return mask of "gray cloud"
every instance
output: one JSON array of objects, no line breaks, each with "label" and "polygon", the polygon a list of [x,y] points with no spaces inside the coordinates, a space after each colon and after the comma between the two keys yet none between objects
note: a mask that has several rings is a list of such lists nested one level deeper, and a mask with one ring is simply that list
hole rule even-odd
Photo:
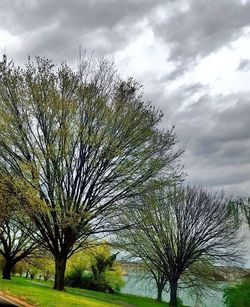
[{"label": "gray cloud", "polygon": [[250,25],[250,1],[244,4],[240,1],[230,0],[222,0],[218,1],[208,0],[189,0],[186,8],[183,7],[185,1],[181,1],[182,5],[175,9],[175,13],[167,17],[155,27],[155,32],[156,36],[160,37],[169,49],[169,55],[168,60],[176,63],[176,68],[169,77],[169,79],[174,79],[182,75],[185,70],[189,68],[202,58],[217,51],[221,48],[229,44],[238,38],[243,32],[244,28]]},{"label": "gray cloud", "polygon": [[177,133],[181,142],[186,148],[183,158],[185,169],[188,175],[187,181],[193,184],[201,184],[207,187],[215,190],[220,189],[224,189],[226,193],[244,197],[250,196],[250,122],[249,118],[250,110],[250,92],[240,92],[228,95],[223,95],[211,96],[209,93],[210,88],[200,83],[192,83],[179,87],[174,91],[169,92],[166,86],[166,90],[162,92],[165,84],[165,80],[160,80],[159,83],[155,83],[155,89],[145,93],[147,98],[151,100],[164,111],[165,115],[162,124],[163,128],[168,129],[171,125],[175,125]]},{"label": "gray cloud", "polygon": [[239,64],[238,66],[238,70],[244,72],[249,71],[250,69],[250,60],[248,59],[241,59]]},{"label": "gray cloud", "polygon": [[95,49],[97,54],[106,54],[111,53],[125,46],[128,41],[138,34],[137,23],[141,21],[148,16],[163,1],[145,0],[128,0],[124,1],[112,0],[91,0],[73,1],[63,0],[59,1],[53,0],[17,0],[10,2],[2,0],[0,3],[0,10],[1,28],[20,38],[22,42],[22,46],[21,50],[11,50],[15,57],[25,58],[28,53],[32,55],[44,55],[56,59],[60,59],[67,58],[68,61],[76,57],[78,48],[80,44],[85,48],[91,51]]},{"label": "gray cloud", "polygon": [[210,97],[208,94],[201,97],[196,101],[188,106],[182,111],[176,115],[177,127],[179,134],[183,140],[187,142],[187,151],[184,158],[190,181],[196,183],[200,183],[214,188],[223,187],[226,191],[244,196],[249,195],[250,183],[250,122],[249,118],[250,110],[250,106],[249,91],[225,96]]},{"label": "gray cloud", "polygon": [[[76,1],[58,0],[15,0],[11,2],[0,0],[0,7],[1,29],[6,30],[21,40],[21,49],[9,50],[16,58],[25,59],[28,53],[32,55],[44,55],[59,60],[65,58],[71,60],[76,58],[78,48],[80,44],[90,51],[95,50],[98,55],[104,55],[113,54],[127,45],[129,41],[138,35],[141,30],[139,23],[145,21],[154,31],[156,37],[164,42],[169,50],[168,60],[175,64],[175,69],[166,77],[166,81],[175,79],[182,75],[188,70],[201,58],[213,52],[234,40],[241,34],[244,28],[250,24],[250,1],[243,5],[240,1],[230,0],[220,0],[215,3],[211,0],[166,1],[162,0],[82,0]],[[155,13],[158,8],[168,16],[160,21],[156,17]]]},{"label": "gray cloud", "polygon": [[[168,0],[82,0],[76,1],[60,0],[16,0],[10,1],[0,0],[0,29],[7,31],[15,37],[19,37],[20,45],[6,51],[19,61],[26,59],[28,54],[46,56],[57,61],[64,59],[70,62],[76,60],[78,49],[80,44],[89,51],[95,50],[97,55],[115,55],[117,51],[122,50],[141,33],[144,24],[153,31],[158,44],[164,44],[166,52],[166,58],[174,67],[173,71],[163,77],[146,74],[147,67],[143,68],[140,74],[141,81],[145,86],[145,97],[164,110],[165,116],[162,125],[167,128],[174,123],[182,142],[186,143],[187,148],[184,158],[189,182],[216,188],[224,188],[229,192],[241,195],[250,194],[250,122],[249,118],[250,106],[249,93],[242,92],[229,95],[211,97],[209,93],[209,87],[201,83],[189,83],[170,91],[168,87],[168,81],[176,79],[187,72],[204,57],[216,52],[225,46],[229,45],[243,34],[246,27],[250,26],[250,1],[245,1],[244,6],[240,0]],[[250,68],[249,60],[243,58],[239,63],[238,70],[245,71]],[[162,14],[166,18],[158,18],[157,12]],[[1,51],[5,47],[0,41]],[[150,58],[145,65],[150,65]]]},{"label": "gray cloud", "polygon": [[[165,119],[161,125],[166,128],[166,123],[168,129],[170,125],[179,126],[179,119],[178,114],[185,104],[191,103],[195,100],[195,96],[199,97],[203,95],[209,91],[209,86],[199,83],[192,83],[178,87],[176,90],[170,91],[168,89],[168,85],[165,81],[165,78],[164,78],[155,83],[154,89],[151,88],[148,92],[147,83],[145,83],[144,84],[146,98],[151,101],[159,108],[162,110],[165,116]],[[152,83],[154,81],[150,79],[148,83]]]},{"label": "gray cloud", "polygon": [[58,1],[54,0],[15,0],[10,4],[5,1],[0,1],[1,9],[2,26],[6,27],[13,33],[21,34],[27,31],[32,31],[35,29],[43,28],[50,24],[58,23],[70,29],[73,28],[75,31],[85,29],[90,30],[103,27],[107,28],[111,28],[122,22],[126,19],[131,21],[139,17],[142,18],[152,7],[156,6],[159,1],[148,0],[142,1],[138,1],[128,0],[124,1],[110,0],[88,0],[72,1],[62,0]]}]

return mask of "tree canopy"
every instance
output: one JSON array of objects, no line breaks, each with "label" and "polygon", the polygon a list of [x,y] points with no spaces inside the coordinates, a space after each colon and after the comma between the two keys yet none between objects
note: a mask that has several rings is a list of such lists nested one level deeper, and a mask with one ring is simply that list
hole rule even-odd
[{"label": "tree canopy", "polygon": [[[136,201],[138,205],[134,210],[128,211],[120,218],[129,221],[133,221],[132,227],[125,229],[118,237],[118,243],[124,248],[134,257],[146,265],[149,272],[153,275],[158,287],[158,291],[162,291],[167,281],[170,286],[170,306],[177,307],[177,291],[178,283],[182,282],[187,285],[197,287],[202,280],[209,280],[209,275],[213,280],[213,274],[212,265],[234,265],[240,263],[239,237],[237,237],[232,215],[228,214],[228,199],[221,193],[209,193],[203,189],[189,186],[185,188],[180,187],[174,188],[167,188],[156,191],[150,191],[142,196],[136,197]],[[201,267],[207,271],[205,279]]]},{"label": "tree canopy", "polygon": [[24,68],[18,67],[4,56],[0,69],[0,160],[1,168],[4,172],[14,174],[19,186],[24,191],[31,191],[32,201],[28,204],[27,212],[38,229],[37,241],[53,254],[56,265],[55,288],[62,291],[66,261],[77,249],[82,248],[90,235],[100,232],[118,229],[120,225],[110,224],[110,220],[124,204],[125,200],[141,193],[163,172],[174,177],[178,175],[176,171],[177,160],[183,150],[176,148],[177,138],[173,130],[160,130],[159,125],[163,114],[143,99],[140,85],[132,79],[123,80],[118,76],[112,63],[104,59],[96,61],[92,59],[82,61],[76,71],[63,62],[58,68],[50,60],[39,58],[34,62],[29,61]]}]

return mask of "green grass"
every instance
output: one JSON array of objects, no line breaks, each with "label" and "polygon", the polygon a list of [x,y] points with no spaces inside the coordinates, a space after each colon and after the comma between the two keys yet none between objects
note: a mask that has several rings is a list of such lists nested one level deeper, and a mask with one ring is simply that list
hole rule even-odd
[{"label": "green grass", "polygon": [[81,289],[75,288],[66,288],[66,292],[53,291],[51,283],[40,282],[36,281],[30,281],[24,278],[14,277],[11,281],[0,279],[0,291],[4,291],[9,294],[23,299],[28,302],[36,306],[45,307],[67,307],[71,306],[92,307],[117,307],[121,306],[126,307],[132,307],[136,306],[143,307],[155,307],[168,306],[167,302],[161,303],[156,303],[153,299],[137,296],[125,294],[115,294],[115,295]]}]

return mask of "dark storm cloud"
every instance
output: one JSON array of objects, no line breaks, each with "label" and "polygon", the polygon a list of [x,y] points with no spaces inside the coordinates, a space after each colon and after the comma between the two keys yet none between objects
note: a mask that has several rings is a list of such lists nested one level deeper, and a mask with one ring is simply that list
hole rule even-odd
[{"label": "dark storm cloud", "polygon": [[185,70],[189,68],[202,58],[217,51],[221,48],[227,45],[238,38],[243,32],[246,27],[250,25],[250,2],[243,3],[239,0],[222,0],[218,1],[210,0],[188,0],[185,8],[184,1],[180,1],[179,7],[175,8],[175,12],[173,13],[155,27],[155,34],[160,37],[169,49],[169,56],[168,60],[176,63],[176,68],[168,78],[174,79],[182,75]]},{"label": "dark storm cloud", "polygon": [[188,174],[187,181],[194,184],[203,185],[206,187],[216,189],[225,189],[226,192],[236,195],[248,195],[250,176],[250,123],[249,119],[250,109],[250,101],[248,93],[242,93],[226,96],[220,95],[212,98],[208,93],[209,88],[199,83],[190,84],[182,86],[171,92],[166,91],[164,95],[159,93],[160,86],[154,91],[146,94],[148,98],[161,107],[165,115],[161,126],[168,130],[173,124],[176,128],[176,131],[182,144],[186,149],[182,162],[185,164],[185,170]]},{"label": "dark storm cloud", "polygon": [[[209,87],[199,83],[192,83],[182,86],[171,92],[167,90],[167,82],[161,80],[162,83],[155,87],[154,91],[144,93],[147,97],[163,110],[165,115],[162,124],[163,128],[168,129],[174,125],[181,144],[186,148],[182,161],[184,164],[187,175],[187,182],[204,186],[215,190],[220,189],[224,189],[227,194],[246,197],[250,195],[250,92],[240,92],[228,95],[223,95],[211,96]],[[164,84],[166,84],[166,88],[163,95]]]},{"label": "dark storm cloud", "polygon": [[54,0],[15,0],[10,3],[7,1],[1,1],[1,8],[4,24],[12,32],[20,34],[26,31],[31,31],[35,28],[42,28],[54,22],[57,22],[63,25],[67,28],[80,29],[84,28],[89,30],[101,27],[111,28],[125,19],[133,20],[139,16],[143,16],[151,7],[156,5],[157,1],[148,0],[144,1],[138,1],[98,0],[84,0],[74,1],[62,0],[58,1]]},{"label": "dark storm cloud", "polygon": [[[162,39],[170,51],[168,60],[174,62],[176,68],[165,79],[175,79],[190,69],[196,60],[216,51],[223,46],[237,38],[243,30],[250,22],[250,1],[243,5],[239,0],[222,0],[214,2],[213,0],[168,1],[160,0],[84,0],[80,1],[56,0],[18,0],[10,1],[0,0],[0,28],[6,30],[21,39],[21,48],[13,51],[14,56],[21,57],[30,54],[46,55],[52,58],[63,58],[68,60],[75,59],[79,45],[89,50],[96,50],[97,54],[110,54],[126,46],[128,42],[139,34],[142,28],[138,28],[138,23],[146,20],[149,26],[153,28],[157,37]],[[151,18],[158,7],[169,16],[161,22],[156,18]]]},{"label": "dark storm cloud", "polygon": [[26,55],[28,54],[44,55],[54,58],[65,58],[69,60],[76,57],[77,50],[80,44],[85,48],[91,51],[95,49],[98,54],[106,54],[114,51],[125,45],[137,32],[136,24],[151,13],[151,12],[161,1],[148,0],[138,1],[129,0],[125,1],[111,0],[91,0],[73,1],[63,0],[59,1],[51,0],[18,0],[14,1],[0,1],[0,12],[1,28],[20,38],[22,47],[15,55],[20,56],[18,52]]},{"label": "dark storm cloud", "polygon": [[[190,71],[199,60],[229,45],[243,34],[246,28],[250,26],[250,1],[230,0],[91,0],[74,1],[62,0],[16,0],[10,1],[0,0],[0,30],[6,30],[20,41],[20,45],[14,47],[6,52],[19,61],[26,59],[28,54],[46,56],[57,61],[64,59],[72,63],[76,58],[80,44],[89,51],[95,50],[96,55],[115,55],[117,51],[122,50],[141,33],[144,25],[152,29],[158,44],[164,43],[166,58],[174,67],[172,72],[162,77],[146,73],[151,67],[150,58],[141,71],[141,81],[145,86],[145,97],[164,110],[165,116],[162,125],[167,128],[174,124],[181,141],[186,144],[187,149],[184,158],[189,182],[216,188],[224,187],[227,191],[245,195],[250,194],[250,104],[249,93],[242,92],[229,95],[211,97],[208,87],[201,83],[191,83],[180,86],[175,90],[168,90],[169,81],[174,80]],[[250,69],[250,60],[246,59],[239,60],[238,70],[243,72]],[[0,39],[0,49],[3,50],[5,46]],[[157,19],[157,9],[162,17]],[[131,54],[125,59],[129,61]]]},{"label": "dark storm cloud", "polygon": [[214,187],[224,187],[227,191],[245,196],[249,194],[250,182],[250,121],[249,117],[250,111],[250,98],[249,91],[225,96],[212,97],[208,95],[201,96],[197,101],[187,107],[176,115],[178,133],[187,144],[187,151],[185,155],[185,162],[189,176],[190,181],[196,183],[201,183],[207,186]]}]

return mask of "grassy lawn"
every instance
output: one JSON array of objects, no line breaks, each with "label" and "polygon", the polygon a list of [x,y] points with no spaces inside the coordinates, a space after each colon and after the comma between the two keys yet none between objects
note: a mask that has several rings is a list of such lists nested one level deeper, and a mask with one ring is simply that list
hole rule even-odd
[{"label": "grassy lawn", "polygon": [[145,307],[153,307],[168,306],[168,303],[156,303],[153,299],[137,296],[125,294],[115,294],[115,295],[75,288],[67,288],[65,292],[59,292],[52,289],[52,285],[49,283],[34,281],[30,281],[24,278],[15,277],[10,281],[0,279],[0,291],[4,291],[9,294],[21,298],[30,303],[36,306],[47,307],[66,307],[70,306],[99,307],[119,307],[117,306],[130,307],[136,306]]}]

